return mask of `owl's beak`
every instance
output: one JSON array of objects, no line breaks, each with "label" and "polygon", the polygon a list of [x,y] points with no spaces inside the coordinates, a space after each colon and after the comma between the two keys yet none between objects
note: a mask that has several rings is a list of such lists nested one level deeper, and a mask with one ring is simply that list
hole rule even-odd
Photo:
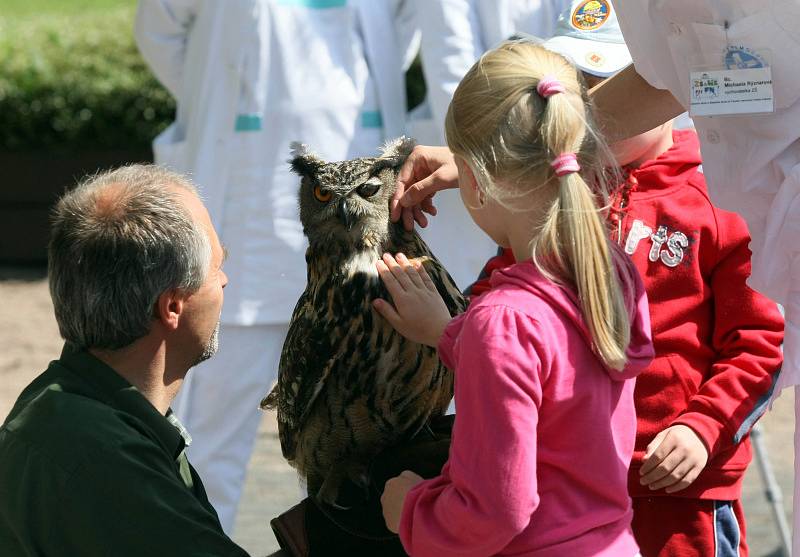
[{"label": "owl's beak", "polygon": [[358,218],[349,210],[348,204],[346,199],[344,199],[339,203],[338,210],[339,218],[348,230],[352,229],[353,226]]}]

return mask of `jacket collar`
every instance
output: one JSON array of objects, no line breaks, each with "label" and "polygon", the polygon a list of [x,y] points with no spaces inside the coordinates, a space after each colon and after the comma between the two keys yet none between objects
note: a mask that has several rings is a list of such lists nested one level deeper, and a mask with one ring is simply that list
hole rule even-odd
[{"label": "jacket collar", "polygon": [[167,452],[177,458],[192,440],[170,408],[164,416],[132,385],[113,369],[85,350],[72,351],[66,345],[58,362],[81,381],[88,385],[101,401],[118,410],[133,416],[146,426]]},{"label": "jacket collar", "polygon": [[693,130],[674,130],[673,135],[673,145],[659,156],[642,164],[639,168],[633,170],[629,173],[637,179],[637,191],[660,190],[674,186],[683,187],[698,170],[698,168],[702,163],[699,141],[696,134]]}]

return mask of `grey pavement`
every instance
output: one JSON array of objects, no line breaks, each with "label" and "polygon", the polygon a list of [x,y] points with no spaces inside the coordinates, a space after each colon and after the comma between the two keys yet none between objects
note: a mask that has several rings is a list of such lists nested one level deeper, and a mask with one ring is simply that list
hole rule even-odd
[{"label": "grey pavement", "polygon": [[[46,367],[48,361],[58,356],[61,346],[42,270],[0,269],[0,391],[0,420],[5,417],[22,388]],[[233,536],[236,541],[256,557],[263,557],[276,551],[278,547],[268,521],[300,500],[300,487],[295,473],[281,458],[274,413],[264,413],[252,459],[249,464],[244,492]],[[794,427],[793,392],[784,392],[761,421],[768,458],[773,468],[783,495],[785,513],[791,513],[793,480],[793,435]],[[780,544],[777,530],[770,507],[764,493],[764,483],[754,462],[748,471],[743,492],[743,501],[748,523],[748,538],[752,557],[777,557]]]}]

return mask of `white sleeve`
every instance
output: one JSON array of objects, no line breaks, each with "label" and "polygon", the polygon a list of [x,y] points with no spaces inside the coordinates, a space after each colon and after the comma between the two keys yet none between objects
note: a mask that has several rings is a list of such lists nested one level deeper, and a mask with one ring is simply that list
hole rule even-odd
[{"label": "white sleeve", "polygon": [[477,12],[474,0],[414,0],[416,4],[416,14],[421,32],[421,50],[422,64],[434,120],[438,129],[443,129],[445,115],[456,87],[468,70],[486,49],[478,21]]},{"label": "white sleeve", "polygon": [[666,37],[658,27],[649,19],[648,2],[641,0],[615,0],[614,5],[619,23],[627,46],[630,52],[637,72],[654,87],[660,89],[666,89],[669,80],[663,74],[672,74],[676,72]]},{"label": "white sleeve", "polygon": [[179,98],[183,72],[187,39],[200,3],[204,0],[139,0],[134,32],[138,47],[143,57],[160,82],[177,98]]}]

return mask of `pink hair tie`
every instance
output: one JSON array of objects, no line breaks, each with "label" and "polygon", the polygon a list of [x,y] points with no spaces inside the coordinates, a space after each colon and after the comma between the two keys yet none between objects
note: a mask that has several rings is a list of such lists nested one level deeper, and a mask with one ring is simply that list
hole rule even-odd
[{"label": "pink hair tie", "polygon": [[563,153],[551,161],[551,165],[557,177],[561,177],[571,173],[580,171],[580,167],[575,153]]},{"label": "pink hair tie", "polygon": [[539,94],[545,99],[557,93],[562,93],[566,90],[559,80],[553,75],[546,75],[539,80],[536,89]]}]

